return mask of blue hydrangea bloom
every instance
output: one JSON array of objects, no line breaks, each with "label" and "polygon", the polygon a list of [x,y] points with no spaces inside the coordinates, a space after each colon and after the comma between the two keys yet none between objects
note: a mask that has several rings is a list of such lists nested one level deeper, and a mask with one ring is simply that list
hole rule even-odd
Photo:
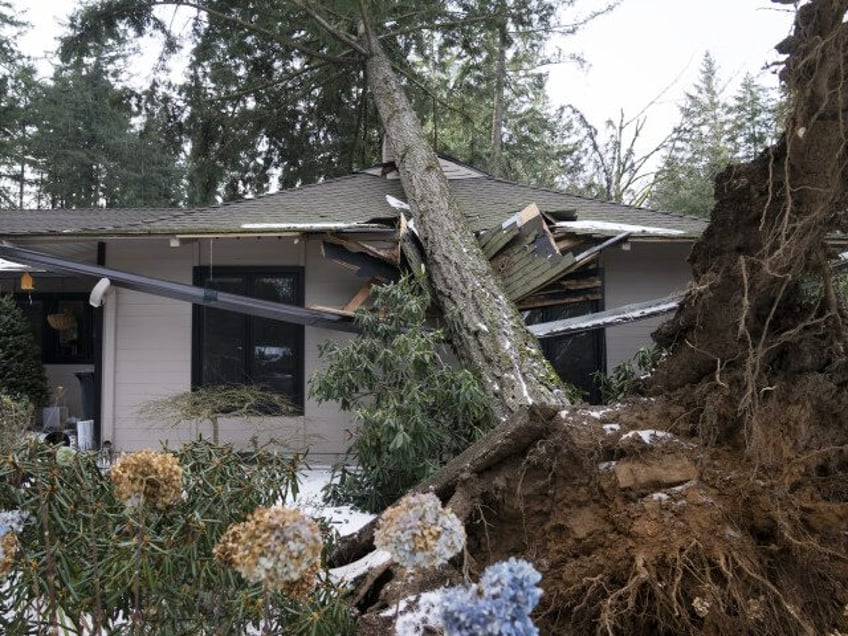
[{"label": "blue hydrangea bloom", "polygon": [[541,597],[542,590],[535,585],[541,580],[541,576],[529,562],[519,559],[511,558],[507,561],[494,564],[485,570],[477,586],[452,588],[443,592],[442,619],[447,636],[537,636],[539,632],[529,616]]}]

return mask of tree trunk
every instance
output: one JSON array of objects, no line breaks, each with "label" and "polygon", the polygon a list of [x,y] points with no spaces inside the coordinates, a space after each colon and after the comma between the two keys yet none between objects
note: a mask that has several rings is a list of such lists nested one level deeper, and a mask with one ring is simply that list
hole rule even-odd
[{"label": "tree trunk", "polygon": [[496,69],[493,102],[493,113],[491,135],[490,170],[495,177],[501,178],[503,174],[502,141],[504,122],[504,98],[506,78],[506,60],[507,34],[505,22],[501,22],[498,27],[498,55]]},{"label": "tree trunk", "polygon": [[366,63],[368,82],[393,152],[418,233],[427,256],[427,269],[438,303],[451,327],[451,337],[461,361],[481,377],[485,390],[494,398],[496,410],[504,419],[532,404],[565,404],[566,400],[556,375],[542,354],[537,342],[528,332],[517,310],[503,293],[494,274],[467,225],[466,218],[450,191],[448,182],[411,106],[379,42],[366,28],[363,37],[369,51]]}]

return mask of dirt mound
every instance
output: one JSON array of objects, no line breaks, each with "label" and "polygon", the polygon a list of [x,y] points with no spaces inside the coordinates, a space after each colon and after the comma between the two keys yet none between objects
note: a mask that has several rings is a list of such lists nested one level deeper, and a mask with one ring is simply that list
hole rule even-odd
[{"label": "dirt mound", "polygon": [[[698,429],[679,405],[663,400],[642,399],[620,408],[557,414],[547,422],[547,432],[520,452],[479,471],[474,482],[483,485],[466,519],[468,555],[454,564],[474,581],[486,565],[518,555],[532,562],[542,575],[543,598],[534,616],[543,634],[836,634],[848,632],[845,610],[848,599],[848,524],[848,449],[831,447],[809,457],[798,457],[767,466],[753,462],[743,445],[706,445],[691,432]],[[401,577],[382,587],[379,601],[372,595],[362,623],[363,633],[389,633],[392,617],[377,615],[411,593],[458,582],[457,570],[414,582]],[[811,416],[796,409],[784,408],[781,420],[775,419],[775,455],[793,447],[780,424]],[[582,432],[576,445],[574,431]]]}]

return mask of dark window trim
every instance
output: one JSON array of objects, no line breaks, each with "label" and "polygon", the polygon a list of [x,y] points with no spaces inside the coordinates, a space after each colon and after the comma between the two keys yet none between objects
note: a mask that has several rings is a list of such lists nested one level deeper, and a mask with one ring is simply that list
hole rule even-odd
[{"label": "dark window trim", "polygon": [[[20,305],[26,305],[30,300],[42,302],[44,307],[44,318],[40,326],[41,332],[41,359],[43,365],[93,365],[96,359],[95,350],[96,335],[95,330],[95,312],[88,302],[89,294],[82,292],[38,292],[34,291],[29,293],[15,293],[15,300]],[[52,306],[61,301],[69,301],[82,302],[85,321],[78,329],[78,335],[87,339],[87,345],[83,348],[87,354],[74,356],[63,356],[58,354],[55,338],[57,334],[47,322],[46,318]]]},{"label": "dark window trim", "polygon": [[[193,272],[193,284],[202,287],[210,275],[223,277],[230,276],[247,276],[254,278],[265,276],[294,275],[296,284],[294,304],[304,307],[305,299],[305,276],[303,267],[295,266],[195,266]],[[193,305],[192,316],[192,359],[191,384],[194,389],[202,386],[202,380],[205,307],[200,305]],[[296,345],[297,394],[292,398],[302,414],[305,402],[305,326],[287,322],[296,327],[298,336]],[[253,321],[258,320],[269,320],[243,314],[245,336],[250,342],[253,338]],[[252,349],[252,347],[245,347],[245,360]]]}]

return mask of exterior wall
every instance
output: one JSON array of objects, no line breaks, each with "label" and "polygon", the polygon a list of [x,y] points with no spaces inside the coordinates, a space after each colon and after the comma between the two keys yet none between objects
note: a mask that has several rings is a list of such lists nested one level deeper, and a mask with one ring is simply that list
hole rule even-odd
[{"label": "exterior wall", "polygon": [[[629,251],[616,247],[604,250],[602,263],[605,281],[605,308],[610,309],[627,304],[660,298],[676,291],[683,291],[691,280],[691,271],[686,259],[691,249],[691,243],[631,242]],[[650,334],[669,316],[659,316],[606,329],[606,350],[607,370],[611,371],[615,366],[633,357],[640,347],[650,346],[653,342]]]},{"label": "exterior wall", "polygon": [[[138,414],[139,407],[148,401],[190,389],[192,350],[192,307],[184,302],[119,289],[107,299],[104,310],[103,439],[109,439],[118,450],[158,447],[160,441],[175,445],[201,434],[211,437],[210,425],[190,423],[174,428],[147,421]],[[191,283],[194,265],[218,266],[251,265],[301,266],[305,268],[305,301],[307,305],[342,307],[363,283],[348,271],[324,259],[320,251],[320,239],[268,238],[204,239],[170,248],[167,238],[109,241],[106,254],[106,266],[179,282]],[[219,422],[221,441],[244,447],[251,445],[254,439],[260,443],[276,440],[296,449],[310,448],[310,457],[329,461],[344,452],[350,419],[332,404],[318,405],[306,397],[303,416],[279,418],[223,419]],[[305,331],[304,365],[307,381],[319,363],[316,345],[328,339],[347,339],[347,334],[308,327]]]}]

